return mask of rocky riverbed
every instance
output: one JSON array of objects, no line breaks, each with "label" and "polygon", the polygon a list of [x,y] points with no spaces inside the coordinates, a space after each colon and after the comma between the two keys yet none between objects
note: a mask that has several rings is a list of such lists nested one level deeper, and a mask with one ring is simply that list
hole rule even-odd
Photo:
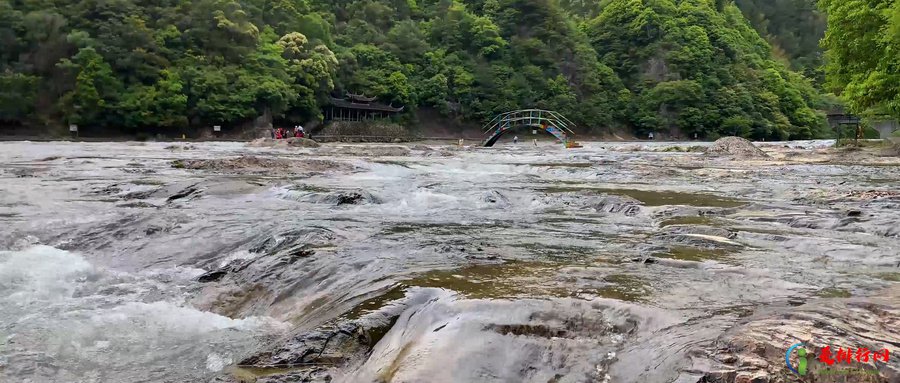
[{"label": "rocky riverbed", "polygon": [[[900,161],[876,148],[834,149],[828,141],[759,143],[760,150],[731,150],[734,141],[705,154],[707,143],[587,143],[584,148],[567,150],[558,145],[501,145],[492,149],[443,145],[278,145],[231,143],[0,143],[0,382],[790,382],[799,380],[785,365],[785,351],[798,342],[816,356],[842,348],[897,351],[900,346]],[[887,360],[847,361],[830,366],[811,357],[806,382],[900,382],[900,361],[892,354]]]}]

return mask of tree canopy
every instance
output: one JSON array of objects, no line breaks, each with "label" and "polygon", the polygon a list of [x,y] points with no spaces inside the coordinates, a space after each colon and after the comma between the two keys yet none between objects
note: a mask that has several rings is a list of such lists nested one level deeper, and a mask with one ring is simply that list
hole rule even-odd
[{"label": "tree canopy", "polygon": [[769,43],[754,29],[735,4],[724,0],[223,0],[78,1],[64,0],[0,1],[0,122],[31,125],[72,123],[132,131],[151,127],[178,128],[241,123],[268,111],[277,118],[300,122],[318,119],[331,94],[355,93],[378,97],[380,102],[407,105],[406,123],[414,124],[414,112],[422,107],[437,110],[448,119],[482,121],[497,113],[524,107],[554,109],[566,115],[584,129],[600,132],[614,129],[705,136],[736,134],[756,138],[808,138],[825,134],[821,98],[808,77],[778,60]]},{"label": "tree canopy", "polygon": [[826,59],[827,86],[840,94],[852,111],[862,114],[871,113],[892,115],[900,118],[900,0],[820,0],[820,5],[828,14],[828,28],[823,44],[826,49]]},{"label": "tree canopy", "polygon": [[760,35],[772,45],[776,58],[782,58],[788,60],[792,69],[800,71],[818,83],[823,81],[823,54],[819,42],[823,38],[826,27],[826,15],[816,7],[816,0],[735,0],[736,4]]}]

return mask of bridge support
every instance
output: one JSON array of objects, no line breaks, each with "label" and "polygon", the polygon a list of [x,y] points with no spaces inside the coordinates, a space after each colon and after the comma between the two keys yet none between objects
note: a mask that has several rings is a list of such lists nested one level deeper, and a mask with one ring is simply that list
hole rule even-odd
[{"label": "bridge support", "polygon": [[582,147],[574,139],[574,132],[570,129],[576,125],[557,112],[547,110],[535,109],[523,109],[504,113],[496,116],[489,123],[485,125],[485,133],[488,137],[483,141],[483,146],[488,147],[492,147],[502,135],[512,130],[525,127],[539,129],[543,130],[555,137],[568,148]]},{"label": "bridge support", "polygon": [[872,126],[878,131],[881,139],[886,139],[892,136],[894,132],[900,130],[900,123],[895,120],[884,120],[880,121],[875,121]]}]

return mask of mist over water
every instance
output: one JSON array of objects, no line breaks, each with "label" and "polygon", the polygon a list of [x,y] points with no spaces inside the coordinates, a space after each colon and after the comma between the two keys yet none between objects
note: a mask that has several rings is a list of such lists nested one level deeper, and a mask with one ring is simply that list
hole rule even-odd
[{"label": "mist over water", "polygon": [[[774,316],[884,296],[900,279],[900,199],[848,199],[848,193],[900,186],[900,167],[731,161],[696,154],[658,151],[662,144],[590,144],[576,151],[553,145],[462,149],[439,145],[412,147],[337,145],[316,149],[251,148],[234,142],[174,145],[159,143],[0,143],[0,377],[2,381],[61,382],[156,382],[313,381],[544,382],[695,382],[717,368],[716,345],[757,317]],[[263,158],[278,166],[260,167],[246,156]],[[829,142],[803,142],[801,150],[827,146]],[[194,169],[183,164],[210,159]]]}]

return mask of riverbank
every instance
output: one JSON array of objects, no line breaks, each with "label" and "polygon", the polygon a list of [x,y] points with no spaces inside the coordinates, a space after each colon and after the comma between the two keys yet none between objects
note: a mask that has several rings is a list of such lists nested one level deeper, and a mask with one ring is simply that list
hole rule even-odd
[{"label": "riverbank", "polygon": [[[19,141],[42,142],[249,142],[253,139],[220,137],[196,138],[162,138],[140,139],[133,137],[58,137],[36,136],[0,136],[0,142],[15,142]],[[317,135],[312,138],[316,139],[324,137],[329,142],[363,142],[368,138],[389,142],[399,139],[403,142],[410,142],[414,143],[434,141],[457,141],[461,138],[468,142],[481,142],[487,137],[469,134],[460,136],[405,136],[401,137],[391,136],[361,136],[349,135],[345,136],[325,135]],[[693,142],[699,143],[714,142],[698,140],[688,141],[666,140],[650,140],[618,136],[579,136],[575,139],[580,142],[621,142],[681,145]],[[523,142],[535,138],[541,141],[555,141],[554,137],[543,134],[535,136],[529,135],[522,135]],[[513,136],[509,136],[506,141],[510,141]],[[794,142],[808,142],[808,141],[792,141]]]}]

